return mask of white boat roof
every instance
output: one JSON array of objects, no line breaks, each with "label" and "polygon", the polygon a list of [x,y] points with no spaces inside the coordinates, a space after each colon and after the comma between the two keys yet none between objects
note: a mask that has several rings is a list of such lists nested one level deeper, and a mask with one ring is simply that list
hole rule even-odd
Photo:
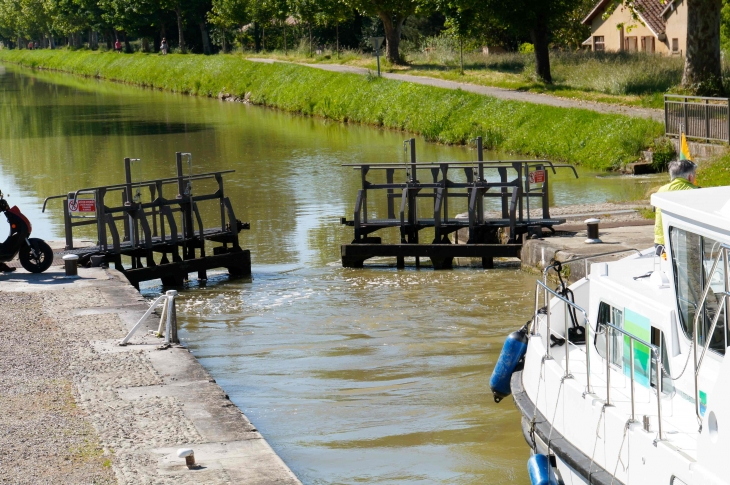
[{"label": "white boat roof", "polygon": [[669,213],[715,228],[727,229],[730,225],[730,186],[656,193],[651,196],[651,204],[660,209],[665,213]]}]

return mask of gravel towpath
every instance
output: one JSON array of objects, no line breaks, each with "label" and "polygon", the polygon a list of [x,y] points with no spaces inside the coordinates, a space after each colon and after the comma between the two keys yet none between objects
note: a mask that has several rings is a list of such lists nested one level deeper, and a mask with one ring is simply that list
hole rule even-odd
[{"label": "gravel towpath", "polygon": [[[116,271],[79,268],[79,279],[66,279],[57,266],[41,275],[31,275],[21,270],[11,274],[0,274],[0,372],[4,378],[0,390],[0,484],[196,484],[301,485],[254,427],[192,355],[182,345],[162,346],[163,341],[148,332],[158,326],[153,314],[124,348],[117,344],[150,305]],[[193,448],[199,468],[190,471],[176,454],[177,448]]]},{"label": "gravel towpath", "polygon": [[[382,73],[382,77],[395,80],[450,89],[460,89],[464,91],[490,96],[502,99],[532,103],[564,108],[572,108],[585,109],[607,114],[618,114],[649,119],[664,122],[664,114],[663,110],[636,107],[564,98],[543,94],[465,83],[415,75],[391,73]],[[365,75],[373,70],[352,66],[333,64],[298,64],[309,67],[333,72],[350,73]],[[248,58],[249,61],[266,63],[283,62],[274,59],[258,58]]]}]

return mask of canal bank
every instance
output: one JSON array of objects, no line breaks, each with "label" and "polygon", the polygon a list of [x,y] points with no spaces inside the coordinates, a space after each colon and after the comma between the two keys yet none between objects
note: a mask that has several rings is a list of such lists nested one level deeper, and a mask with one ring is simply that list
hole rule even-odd
[{"label": "canal bank", "polygon": [[663,125],[653,120],[580,109],[549,106],[501,99],[468,92],[356,74],[329,72],[291,64],[250,62],[237,55],[173,55],[163,56],[144,54],[125,55],[87,51],[45,50],[7,50],[0,50],[0,61],[38,69],[52,70],[179,93],[261,105],[299,114],[349,123],[359,123],[418,134],[428,141],[449,144],[467,144],[478,136],[484,137],[485,148],[573,163],[596,169],[619,169],[641,157],[641,151],[652,146],[656,138],[663,135]]},{"label": "canal bank", "polygon": [[[118,346],[120,340],[145,312],[150,305],[117,271],[99,268],[79,268],[79,278],[66,278],[59,267],[54,266],[44,274],[34,275],[21,270],[0,276],[0,312],[3,316],[0,331],[1,368],[5,383],[0,398],[2,408],[0,447],[4,481],[15,483],[113,483],[300,484],[298,480],[262,436],[187,348],[177,345],[162,347],[163,340],[148,333],[159,324],[153,315],[140,328],[127,346]],[[182,448],[193,448],[197,468],[189,469],[176,452]]]}]

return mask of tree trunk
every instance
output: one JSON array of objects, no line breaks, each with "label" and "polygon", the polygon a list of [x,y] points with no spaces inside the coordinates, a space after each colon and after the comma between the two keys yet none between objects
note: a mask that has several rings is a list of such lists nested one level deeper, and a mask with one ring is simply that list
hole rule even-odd
[{"label": "tree trunk", "polygon": [[142,51],[146,53],[148,53],[150,52],[150,48],[149,39],[146,37],[145,36],[142,40]]},{"label": "tree trunk", "polygon": [[308,22],[309,36],[309,48],[310,46],[309,56],[311,57],[313,53],[313,47],[311,22],[312,21]]},{"label": "tree trunk", "polygon": [[126,31],[122,31],[122,34],[125,47],[125,52],[130,53],[132,52],[132,49],[127,36]]},{"label": "tree trunk", "polygon": [[339,22],[336,22],[336,44],[337,58],[339,59],[340,50],[339,49]]},{"label": "tree trunk", "polygon": [[284,47],[285,55],[286,56],[288,52],[287,45],[287,38],[286,23],[286,19],[283,24],[284,43]]},{"label": "tree trunk", "polygon": [[112,40],[114,36],[112,32],[108,29],[107,32],[105,36],[106,39],[107,49],[111,51],[113,48],[113,42]]},{"label": "tree trunk", "polygon": [[261,51],[261,40],[258,22],[254,22],[254,43],[256,53]]},{"label": "tree trunk", "polygon": [[549,54],[549,34],[547,25],[539,19],[530,31],[530,37],[533,42],[536,62],[536,74],[540,80],[547,84],[552,84]]},{"label": "tree trunk", "polygon": [[682,86],[693,91],[697,94],[707,96],[723,94],[720,46],[720,21],[722,5],[722,0],[687,0],[687,28],[688,32]]},{"label": "tree trunk", "polygon": [[265,44],[265,27],[262,27],[261,40],[261,46],[263,51],[267,50],[266,49]]},{"label": "tree trunk", "polygon": [[176,13],[179,41],[178,39],[180,52],[185,54],[186,50],[183,31],[183,25],[182,14],[181,9],[179,3],[176,5],[175,12]]},{"label": "tree trunk", "polygon": [[464,72],[463,49],[463,39],[462,35],[459,35],[459,39],[460,59],[460,72],[463,76]]},{"label": "tree trunk", "polygon": [[199,22],[199,27],[201,32],[203,48],[203,53],[206,55],[210,55],[212,51],[211,50],[210,40],[206,24],[204,20]]},{"label": "tree trunk", "polygon": [[226,33],[227,32],[223,31],[222,38],[222,47],[223,53],[227,53],[228,49],[227,39],[226,37]]},{"label": "tree trunk", "polygon": [[399,52],[399,46],[401,38],[402,27],[407,15],[393,14],[389,12],[378,12],[378,16],[383,23],[386,40],[386,56],[389,62],[393,64],[402,64]]}]

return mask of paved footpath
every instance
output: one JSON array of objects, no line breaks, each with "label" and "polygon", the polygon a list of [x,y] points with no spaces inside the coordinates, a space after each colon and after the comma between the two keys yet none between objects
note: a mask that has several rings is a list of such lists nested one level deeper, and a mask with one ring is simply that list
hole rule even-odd
[{"label": "paved footpath", "polygon": [[[627,106],[557,97],[551,95],[512,90],[502,88],[463,83],[435,78],[405,74],[389,73],[381,73],[384,78],[449,89],[459,89],[470,92],[495,97],[501,99],[519,101],[565,108],[572,108],[585,109],[608,114],[617,114],[652,119],[657,121],[664,122],[664,114],[663,110]],[[359,74],[364,75],[373,70],[352,66],[332,64],[297,64],[328,71]],[[283,62],[274,59],[258,58],[248,58],[249,61],[266,63]]]},{"label": "paved footpath", "polygon": [[[150,306],[119,272],[97,268],[79,268],[79,278],[67,279],[57,265],[45,273],[35,276],[22,270],[0,276],[0,372],[4,377],[0,393],[0,483],[25,484],[195,484],[300,485],[299,481],[238,408],[186,348],[177,345],[161,350],[162,340],[147,333],[157,329],[159,318],[150,317],[125,348],[117,344]],[[193,448],[199,468],[190,471],[176,453],[179,448]]]}]

